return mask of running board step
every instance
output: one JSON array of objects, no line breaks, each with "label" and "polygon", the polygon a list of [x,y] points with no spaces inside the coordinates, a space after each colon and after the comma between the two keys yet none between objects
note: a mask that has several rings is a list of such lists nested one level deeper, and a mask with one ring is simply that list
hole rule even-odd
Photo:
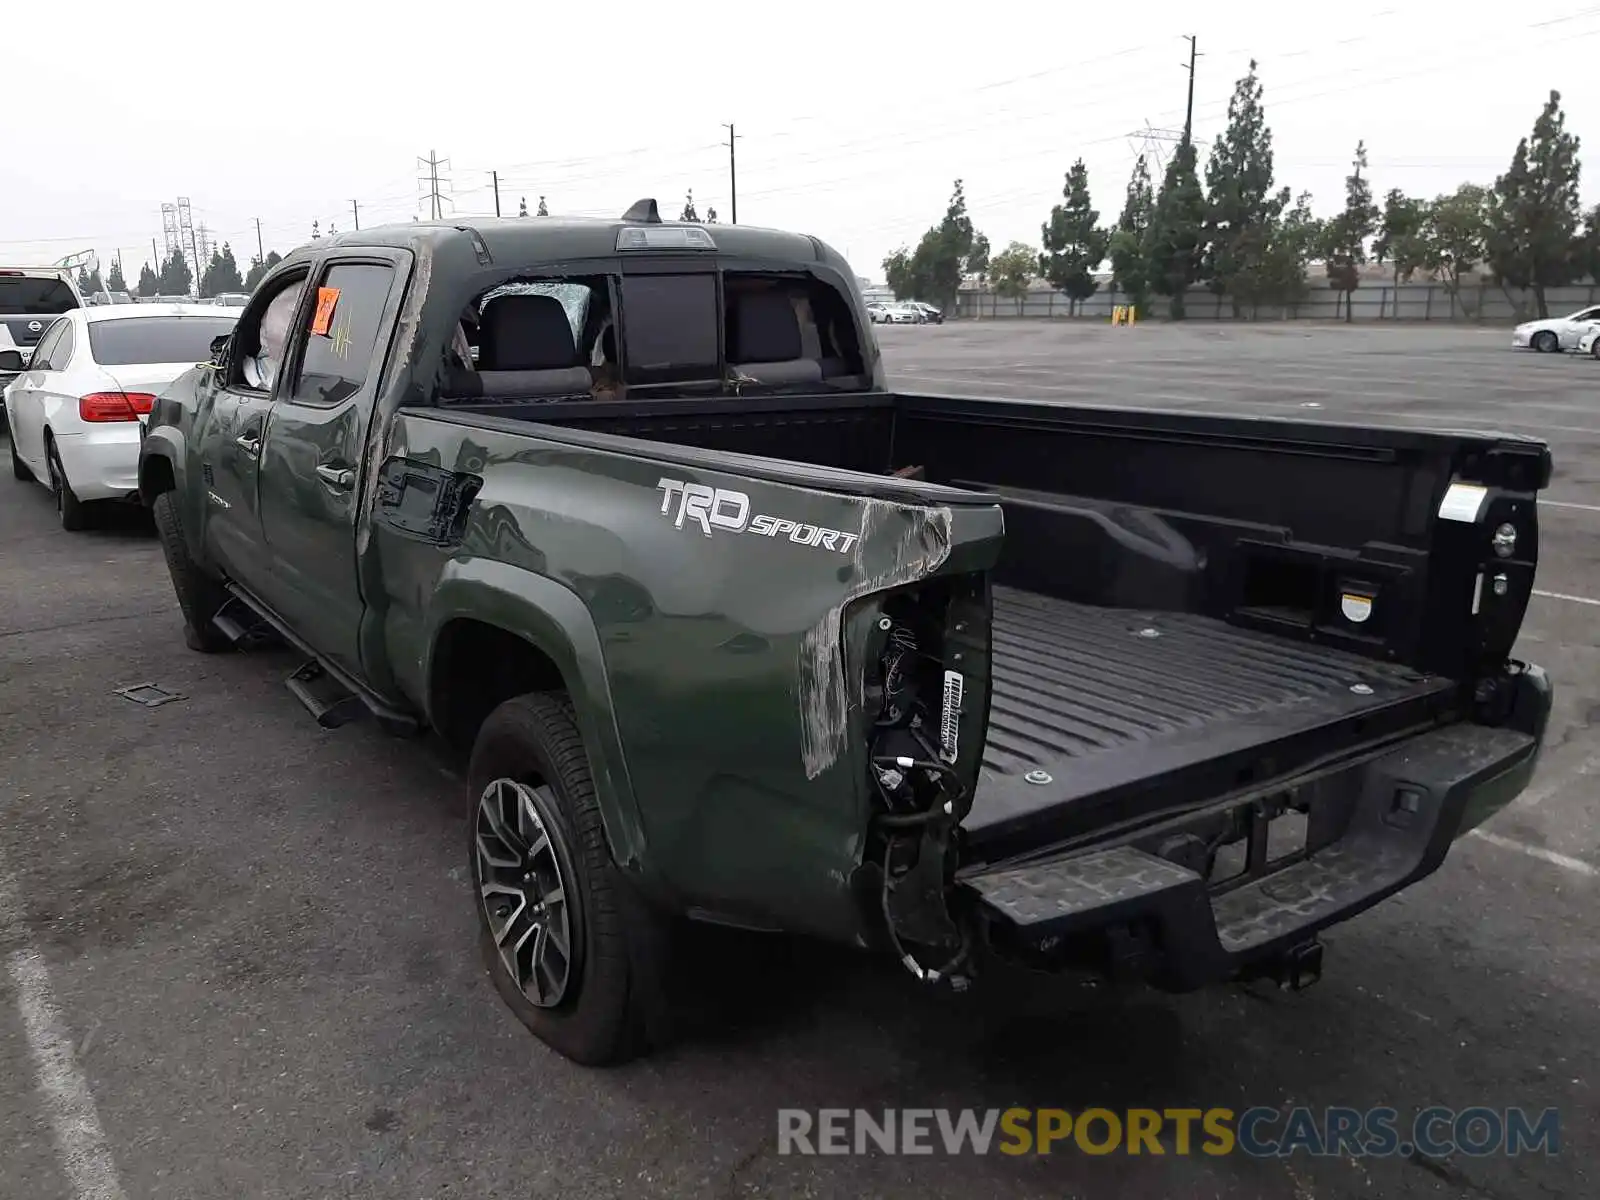
[{"label": "running board step", "polygon": [[286,679],[286,686],[323,728],[338,728],[368,711],[364,701],[328,673],[317,659],[309,659]]},{"label": "running board step", "polygon": [[276,631],[247,604],[235,596],[231,596],[211,619],[211,624],[233,645],[242,651],[278,641]]}]

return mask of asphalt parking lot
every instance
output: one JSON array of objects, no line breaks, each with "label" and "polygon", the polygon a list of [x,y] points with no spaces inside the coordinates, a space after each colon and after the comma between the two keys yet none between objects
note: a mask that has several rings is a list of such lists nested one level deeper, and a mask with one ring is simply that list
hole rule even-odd
[{"label": "asphalt parking lot", "polygon": [[[0,826],[0,1194],[3,1198],[799,1196],[954,1197],[1479,1197],[1593,1196],[1600,1111],[1600,945],[1595,936],[1600,864],[1600,361],[1512,353],[1504,331],[1280,325],[1251,327],[1000,323],[877,329],[896,385],[902,389],[1533,433],[1553,444],[1557,476],[1541,509],[1542,562],[1519,653],[1548,667],[1560,694],[1542,771],[1529,792],[1416,888],[1328,934],[1324,982],[1300,995],[1234,988],[1178,998],[1041,988],[1023,1000],[928,995],[896,967],[810,946],[729,939],[704,949],[705,1003],[682,1044],[623,1070],[588,1072],[543,1049],[503,1008],[480,970],[465,869],[464,797],[453,768],[430,744],[390,741],[369,724],[321,731],[281,684],[296,661],[283,651],[206,657],[186,651],[157,542],[136,514],[81,535],[62,533],[43,487],[0,484],[0,755],[7,767]],[[1381,1160],[1181,1156],[793,1157],[776,1153],[779,1108],[1244,1107],[1258,1105],[1559,1108],[1559,1156]],[[147,681],[181,693],[181,701],[145,709],[114,692]]]}]

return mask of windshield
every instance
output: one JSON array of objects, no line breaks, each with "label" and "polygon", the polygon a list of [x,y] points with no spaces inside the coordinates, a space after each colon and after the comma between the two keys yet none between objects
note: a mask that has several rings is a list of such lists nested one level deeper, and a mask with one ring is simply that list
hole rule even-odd
[{"label": "windshield", "polygon": [[70,287],[57,278],[0,277],[0,314],[57,315],[78,308],[79,304]]},{"label": "windshield", "polygon": [[201,316],[154,316],[90,322],[88,327],[92,358],[104,366],[187,362],[200,363],[210,360],[212,340],[219,335],[231,334],[236,318]]}]

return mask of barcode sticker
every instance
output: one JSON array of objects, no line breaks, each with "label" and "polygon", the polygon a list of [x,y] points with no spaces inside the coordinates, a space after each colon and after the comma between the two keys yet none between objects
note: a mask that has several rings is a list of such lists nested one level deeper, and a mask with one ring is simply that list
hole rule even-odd
[{"label": "barcode sticker", "polygon": [[944,673],[943,696],[943,707],[940,729],[940,755],[945,761],[953,763],[957,758],[959,747],[959,729],[964,691],[964,676],[957,672],[946,669]]}]

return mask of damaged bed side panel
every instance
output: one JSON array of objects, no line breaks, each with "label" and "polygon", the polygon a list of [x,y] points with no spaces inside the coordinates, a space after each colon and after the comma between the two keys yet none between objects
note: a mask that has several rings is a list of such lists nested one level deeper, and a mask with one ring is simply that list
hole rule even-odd
[{"label": "damaged bed side panel", "polygon": [[936,575],[987,570],[997,557],[1004,523],[997,503],[936,488],[925,505],[742,476],[672,461],[672,448],[644,457],[406,415],[395,443],[409,461],[455,470],[467,463],[482,480],[457,546],[441,547],[378,521],[373,534],[393,588],[383,605],[393,659],[415,662],[430,596],[440,576],[476,558],[504,563],[564,584],[582,599],[599,636],[617,729],[652,868],[686,906],[710,915],[852,938],[860,915],[848,892],[867,824],[866,748],[860,735],[861,670],[850,658],[845,630],[855,601]]}]

